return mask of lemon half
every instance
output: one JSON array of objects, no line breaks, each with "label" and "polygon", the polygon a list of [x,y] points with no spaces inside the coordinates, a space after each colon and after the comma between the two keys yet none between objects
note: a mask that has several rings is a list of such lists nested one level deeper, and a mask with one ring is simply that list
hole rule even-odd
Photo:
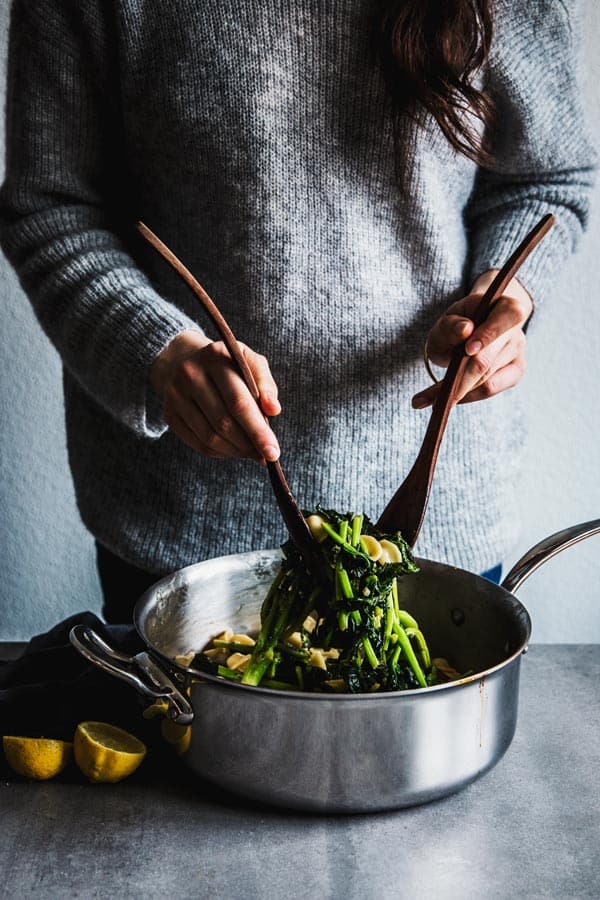
[{"label": "lemon half", "polygon": [[115,783],[131,775],[140,765],[146,754],[146,746],[134,736],[122,729],[107,723],[87,721],[78,724],[74,738],[73,748],[76,763],[84,774],[93,782],[106,782]]},{"label": "lemon half", "polygon": [[170,720],[164,719],[161,723],[161,736],[175,751],[178,755],[182,755],[188,750],[191,740],[191,727],[177,724]]},{"label": "lemon half", "polygon": [[73,744],[59,740],[14,736],[3,736],[3,747],[6,760],[9,765],[16,773],[35,780],[47,780],[61,772],[67,765],[71,757]]}]

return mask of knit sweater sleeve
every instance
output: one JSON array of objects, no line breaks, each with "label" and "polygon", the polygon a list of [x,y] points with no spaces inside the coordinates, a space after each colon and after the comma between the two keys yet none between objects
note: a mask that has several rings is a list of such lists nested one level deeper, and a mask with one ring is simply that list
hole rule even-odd
[{"label": "knit sweater sleeve", "polygon": [[554,212],[557,221],[542,243],[520,269],[519,278],[537,303],[543,300],[561,265],[576,246],[587,219],[596,159],[596,155],[589,137],[578,77],[578,60],[581,43],[580,0],[497,0],[495,34],[489,62],[489,86],[497,103],[498,125],[493,145],[495,161],[491,170],[480,170],[466,214],[466,223],[470,237],[470,281],[487,269],[500,267],[518,243],[545,213]]},{"label": "knit sweater sleeve", "polygon": [[115,42],[103,11],[109,4],[65,0],[14,0],[10,26],[7,108],[7,164],[5,181],[0,192],[0,242],[32,303],[39,322],[61,356],[64,365],[85,391],[114,417],[141,437],[158,437],[165,429],[160,400],[148,382],[149,366],[173,337],[187,329],[201,329],[173,304],[158,295],[131,254],[133,214],[127,209],[127,181],[118,175],[124,171],[116,79]]}]

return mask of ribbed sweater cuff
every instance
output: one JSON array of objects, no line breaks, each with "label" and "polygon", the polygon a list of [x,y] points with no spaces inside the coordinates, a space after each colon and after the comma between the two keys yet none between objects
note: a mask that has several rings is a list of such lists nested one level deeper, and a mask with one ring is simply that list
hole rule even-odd
[{"label": "ribbed sweater cuff", "polygon": [[125,381],[129,380],[131,404],[121,415],[127,425],[133,429],[141,438],[157,439],[168,429],[163,414],[163,401],[150,383],[150,369],[157,357],[175,337],[185,331],[190,330],[205,334],[199,326],[176,307],[156,296],[155,302],[146,302],[124,336],[123,359],[129,361],[124,364],[123,376]]},{"label": "ribbed sweater cuff", "polygon": [[[488,215],[485,225],[472,233],[471,245],[470,284],[486,270],[500,268],[526,235],[544,215],[555,210],[541,202],[534,202],[515,211],[499,210]],[[559,266],[566,262],[571,252],[573,243],[570,229],[565,225],[565,218],[571,214],[561,212],[550,230],[520,268],[517,277],[529,293],[537,307],[550,294]]]}]

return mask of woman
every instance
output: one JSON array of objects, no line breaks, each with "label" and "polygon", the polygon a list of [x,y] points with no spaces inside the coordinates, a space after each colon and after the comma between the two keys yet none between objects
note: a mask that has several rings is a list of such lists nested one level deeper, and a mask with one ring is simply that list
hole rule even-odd
[{"label": "woman", "polygon": [[[434,362],[444,365],[454,344],[466,339],[471,362],[462,387],[465,402],[450,421],[418,552],[482,572],[497,565],[515,539],[514,489],[522,440],[520,412],[506,391],[519,381],[525,366],[524,326],[585,224],[593,163],[575,82],[578,30],[576,0],[406,2],[225,0],[155,5],[138,0],[14,0],[10,48],[7,175],[1,196],[2,246],[18,272],[43,327],[63,358],[69,454],[80,514],[97,541],[107,619],[126,621],[139,591],[162,574],[202,558],[278,544],[285,534],[265,476],[247,460],[276,459],[281,445],[291,485],[304,507],[318,503],[377,516],[410,467],[423,437],[422,409],[432,402],[421,361],[424,335]],[[277,417],[281,385],[284,412],[274,435],[233,370],[222,344],[204,333],[197,303],[133,229],[141,218],[185,261],[217,302],[241,339],[260,388],[262,412]],[[559,222],[511,284],[486,323],[474,333],[468,314],[500,264],[542,214],[554,211]]]}]

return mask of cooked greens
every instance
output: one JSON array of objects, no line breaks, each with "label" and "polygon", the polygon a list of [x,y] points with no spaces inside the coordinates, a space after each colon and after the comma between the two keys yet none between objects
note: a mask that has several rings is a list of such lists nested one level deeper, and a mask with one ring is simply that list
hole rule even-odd
[{"label": "cooked greens", "polygon": [[414,618],[399,607],[398,582],[405,576],[418,571],[408,546],[399,534],[378,533],[366,516],[346,514],[318,507],[306,518],[326,562],[330,577],[329,585],[318,585],[307,571],[294,544],[290,541],[283,545],[284,558],[281,567],[261,607],[261,629],[255,641],[247,636],[226,632],[214,641],[196,660],[203,668],[243,684],[308,691],[352,692],[395,691],[427,686],[435,682],[436,674],[425,639]]}]

